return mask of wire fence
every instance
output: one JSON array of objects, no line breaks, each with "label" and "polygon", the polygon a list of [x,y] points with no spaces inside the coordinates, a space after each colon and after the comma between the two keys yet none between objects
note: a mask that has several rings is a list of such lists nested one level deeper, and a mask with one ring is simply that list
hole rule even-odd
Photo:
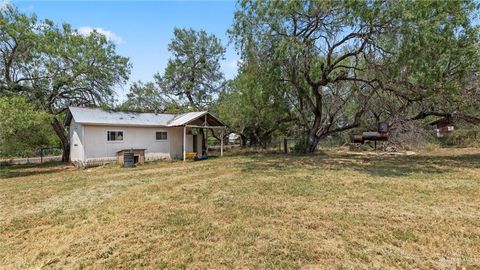
[{"label": "wire fence", "polygon": [[62,149],[54,147],[46,147],[42,148],[33,149],[26,157],[18,157],[0,158],[0,166],[12,165],[33,164],[39,164],[47,162],[58,162],[62,160]]}]

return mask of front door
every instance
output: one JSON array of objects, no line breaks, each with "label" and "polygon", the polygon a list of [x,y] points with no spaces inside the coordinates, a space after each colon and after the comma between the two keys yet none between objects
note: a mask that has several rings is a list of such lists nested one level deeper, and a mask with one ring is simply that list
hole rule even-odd
[{"label": "front door", "polygon": [[192,148],[192,152],[197,152],[198,148],[197,150],[197,135],[193,135],[192,137],[193,139]]}]

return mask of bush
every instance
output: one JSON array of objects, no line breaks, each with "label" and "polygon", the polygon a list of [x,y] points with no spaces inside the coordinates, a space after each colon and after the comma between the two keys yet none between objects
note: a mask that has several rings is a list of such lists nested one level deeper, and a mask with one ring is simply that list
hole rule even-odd
[{"label": "bush", "polygon": [[305,152],[305,150],[307,143],[307,138],[304,136],[300,136],[295,142],[293,149],[293,151],[297,153],[301,153]]},{"label": "bush", "polygon": [[390,133],[388,145],[393,146],[397,148],[409,149],[424,148],[427,144],[430,135],[427,130],[420,126],[417,122],[413,121],[400,120],[397,121],[391,126],[389,131]]},{"label": "bush", "polygon": [[439,138],[440,143],[444,146],[470,147],[480,146],[480,126],[461,126],[453,131],[443,138]]},{"label": "bush", "polygon": [[50,147],[59,144],[50,125],[50,116],[46,113],[35,110],[33,105],[28,102],[25,98],[19,97],[2,97],[0,101],[0,156],[4,157],[25,156],[31,156],[36,155],[37,149],[41,147]]}]

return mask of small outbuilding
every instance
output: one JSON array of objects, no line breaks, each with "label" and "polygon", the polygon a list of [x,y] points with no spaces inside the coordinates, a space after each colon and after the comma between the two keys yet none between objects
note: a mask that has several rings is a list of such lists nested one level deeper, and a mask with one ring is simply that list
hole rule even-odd
[{"label": "small outbuilding", "polygon": [[[207,129],[218,129],[224,132],[226,125],[215,116],[207,111],[191,112],[180,114],[135,113],[107,111],[99,108],[69,107],[64,123],[69,130],[70,140],[70,158],[71,162],[79,165],[87,163],[117,161],[117,157],[125,151],[134,149],[139,163],[146,161],[160,159],[186,159],[187,157],[202,156],[207,148],[206,141],[201,134],[207,134]],[[221,155],[223,155],[223,140],[221,146]]]},{"label": "small outbuilding", "polygon": [[228,144],[232,145],[236,144],[240,144],[241,142],[241,136],[239,134],[235,133],[230,133],[228,136]]},{"label": "small outbuilding", "polygon": [[447,134],[451,132],[455,129],[453,124],[452,117],[444,117],[442,118],[430,123],[430,125],[434,126],[435,128],[436,133],[437,137],[443,137],[447,135]]},{"label": "small outbuilding", "polygon": [[134,164],[143,164],[145,161],[145,149],[122,149],[124,150],[117,151],[117,162],[122,165],[124,165],[124,161],[125,153],[132,153],[134,158],[134,160],[133,158]]}]

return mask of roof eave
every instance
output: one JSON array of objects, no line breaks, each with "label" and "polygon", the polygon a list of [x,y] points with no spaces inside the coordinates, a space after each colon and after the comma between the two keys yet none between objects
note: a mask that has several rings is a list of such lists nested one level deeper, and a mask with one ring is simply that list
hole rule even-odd
[{"label": "roof eave", "polygon": [[218,127],[227,127],[227,125],[220,120],[214,115],[208,111],[202,111],[201,114],[196,117],[192,119],[190,119],[181,123],[173,125],[174,126],[181,127],[189,125],[187,124],[198,119],[208,114],[210,116],[216,121],[219,123]]},{"label": "roof eave", "polygon": [[154,124],[131,124],[113,123],[107,123],[89,122],[76,122],[83,125],[94,126],[120,126],[139,127],[161,127],[166,128],[171,126],[164,125]]}]

